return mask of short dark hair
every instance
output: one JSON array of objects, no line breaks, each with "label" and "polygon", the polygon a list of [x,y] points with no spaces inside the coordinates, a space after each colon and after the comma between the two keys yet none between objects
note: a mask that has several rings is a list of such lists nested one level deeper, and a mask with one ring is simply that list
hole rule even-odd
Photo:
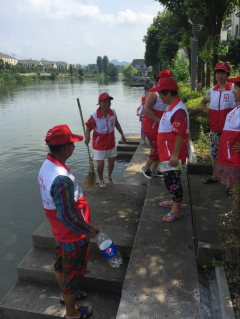
[{"label": "short dark hair", "polygon": [[51,153],[60,153],[62,149],[63,148],[67,145],[71,144],[69,143],[65,144],[57,145],[52,145],[48,144],[48,145],[50,152]]},{"label": "short dark hair", "polygon": [[222,69],[218,69],[214,71],[215,76],[217,71],[218,72],[227,73],[228,78],[230,76],[230,72],[226,72],[226,71]]},{"label": "short dark hair", "polygon": [[240,86],[240,82],[235,82],[232,84],[236,84],[239,88]]},{"label": "short dark hair", "polygon": [[177,96],[178,95],[178,91],[176,90],[163,90],[161,91],[164,96],[166,96],[170,91],[171,96]]}]

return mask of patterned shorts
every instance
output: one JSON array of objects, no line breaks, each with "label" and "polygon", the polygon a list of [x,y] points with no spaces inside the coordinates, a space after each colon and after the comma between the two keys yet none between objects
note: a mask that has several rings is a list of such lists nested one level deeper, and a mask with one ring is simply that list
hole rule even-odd
[{"label": "patterned shorts", "polygon": [[59,245],[56,245],[56,261],[54,265],[55,272],[62,273],[61,284],[61,290],[63,294],[70,295],[74,293],[79,289],[81,278],[84,274],[86,270],[89,251],[89,242],[84,245],[72,251],[68,252],[63,251]]},{"label": "patterned shorts", "polygon": [[218,157],[218,152],[220,141],[221,136],[222,132],[220,132],[210,131],[210,158],[213,159],[217,159]]},{"label": "patterned shorts", "polygon": [[152,151],[150,155],[149,154],[149,159],[151,159],[153,161],[159,161],[159,157],[157,145],[157,132],[156,134],[146,133],[146,135],[152,148]]}]

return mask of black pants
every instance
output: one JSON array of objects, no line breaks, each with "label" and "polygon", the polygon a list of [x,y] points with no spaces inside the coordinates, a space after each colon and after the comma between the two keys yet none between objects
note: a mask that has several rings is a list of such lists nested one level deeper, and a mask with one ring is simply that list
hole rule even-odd
[{"label": "black pants", "polygon": [[165,185],[168,190],[173,196],[172,198],[174,202],[179,203],[181,203],[183,196],[183,191],[181,181],[181,170],[173,170],[169,171],[163,172]]}]

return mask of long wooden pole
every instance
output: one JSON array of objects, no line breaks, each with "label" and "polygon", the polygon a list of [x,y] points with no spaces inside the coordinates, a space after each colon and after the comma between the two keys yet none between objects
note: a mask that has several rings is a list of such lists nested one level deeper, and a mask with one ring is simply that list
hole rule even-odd
[{"label": "long wooden pole", "polygon": [[[82,123],[83,130],[85,139],[86,139],[86,130],[85,128],[83,116],[80,102],[79,98],[77,98],[77,102],[79,110]],[[93,161],[92,156],[91,158],[90,152],[89,145],[87,145],[88,154],[89,156],[89,160],[90,162]]]}]

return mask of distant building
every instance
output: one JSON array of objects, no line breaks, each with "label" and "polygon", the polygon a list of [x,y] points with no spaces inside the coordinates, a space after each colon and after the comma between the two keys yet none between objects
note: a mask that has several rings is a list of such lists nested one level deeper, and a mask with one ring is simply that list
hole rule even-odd
[{"label": "distant building", "polygon": [[55,61],[57,69],[69,69],[69,64],[63,61],[62,62],[60,61],[56,62]]},{"label": "distant building", "polygon": [[23,65],[21,66],[31,67],[35,67],[43,64],[39,61],[30,59],[26,59],[28,60],[18,60],[18,64]]},{"label": "distant building", "polygon": [[4,63],[9,63],[13,65],[16,65],[18,62],[19,61],[15,58],[6,54],[0,53],[0,59],[3,59],[4,61]]},{"label": "distant building", "polygon": [[76,69],[81,69],[82,67],[82,65],[80,64],[76,64]]},{"label": "distant building", "polygon": [[229,37],[229,35],[236,37],[239,37],[240,35],[240,9],[238,9],[229,16],[223,23],[223,27],[221,31],[221,40],[227,40]]},{"label": "distant building", "polygon": [[150,67],[146,67],[146,65],[144,61],[144,59],[133,59],[132,64],[132,66],[136,68],[138,71],[138,73],[133,77],[136,78],[149,77],[150,75],[151,68]]}]

